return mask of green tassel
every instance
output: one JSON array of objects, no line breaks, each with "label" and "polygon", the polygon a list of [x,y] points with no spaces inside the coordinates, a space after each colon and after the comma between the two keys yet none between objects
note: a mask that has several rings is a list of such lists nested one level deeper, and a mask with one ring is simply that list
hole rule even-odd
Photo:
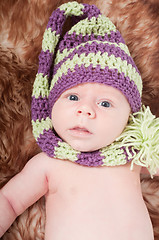
[{"label": "green tassel", "polygon": [[[131,166],[131,169],[133,169],[133,165],[134,163],[141,166],[146,167],[149,171],[151,175],[151,177],[156,173],[159,167],[159,118],[157,118],[151,113],[150,108],[143,105],[140,111],[131,115],[130,114],[129,122],[122,134],[115,140],[121,142],[122,146],[126,147],[126,149],[128,156],[133,158]],[[132,147],[133,154],[129,152],[129,147]]]}]

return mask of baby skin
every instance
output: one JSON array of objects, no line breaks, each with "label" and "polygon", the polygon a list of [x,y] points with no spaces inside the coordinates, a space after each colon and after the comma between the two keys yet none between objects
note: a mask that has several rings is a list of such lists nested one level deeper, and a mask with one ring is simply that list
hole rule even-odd
[{"label": "baby skin", "polygon": [[[0,236],[2,236],[18,215],[19,215],[40,198],[45,195],[46,203],[46,215],[45,240],[111,240],[154,240],[152,226],[148,212],[142,197],[140,182],[140,166],[134,165],[134,169],[130,171],[130,162],[122,166],[110,167],[88,167],[79,165],[66,160],[61,160],[48,157],[45,153],[40,153],[31,159],[20,173],[10,180],[0,191]],[[59,97],[52,109],[52,120],[54,128],[60,137],[75,149],[81,151],[93,151],[110,144],[120,135],[127,123],[130,112],[130,107],[124,95],[118,90],[112,87],[95,83],[86,83],[67,90]]]}]

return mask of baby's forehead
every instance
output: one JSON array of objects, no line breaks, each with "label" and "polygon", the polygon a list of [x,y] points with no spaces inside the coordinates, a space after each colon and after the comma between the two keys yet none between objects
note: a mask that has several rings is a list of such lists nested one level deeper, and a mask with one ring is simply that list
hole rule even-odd
[{"label": "baby's forehead", "polygon": [[95,94],[102,93],[111,94],[115,96],[123,96],[122,92],[116,88],[108,85],[106,84],[90,82],[88,84],[88,82],[86,83],[78,84],[66,90],[62,93],[62,95],[66,93],[77,92],[75,91],[79,92],[83,92],[81,93],[86,94],[88,93],[88,90],[92,90],[94,93]]}]

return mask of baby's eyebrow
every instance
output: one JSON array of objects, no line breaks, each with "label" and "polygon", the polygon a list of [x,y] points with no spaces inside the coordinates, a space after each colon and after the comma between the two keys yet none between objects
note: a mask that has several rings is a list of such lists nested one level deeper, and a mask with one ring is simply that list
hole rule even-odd
[{"label": "baby's eyebrow", "polygon": [[120,96],[115,95],[117,94],[108,93],[110,92],[105,92],[100,95],[106,98],[115,99],[113,100],[118,100]]},{"label": "baby's eyebrow", "polygon": [[61,97],[72,94],[75,95],[79,94],[76,92],[78,91],[74,91],[73,89],[71,90],[67,90],[61,94]]}]

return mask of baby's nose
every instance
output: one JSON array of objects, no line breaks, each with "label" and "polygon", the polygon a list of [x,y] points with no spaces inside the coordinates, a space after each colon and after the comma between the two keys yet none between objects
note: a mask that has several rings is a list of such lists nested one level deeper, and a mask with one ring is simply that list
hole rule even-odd
[{"label": "baby's nose", "polygon": [[77,115],[79,116],[83,115],[89,117],[90,118],[94,118],[96,114],[95,113],[94,109],[90,106],[86,105],[84,105],[80,106],[77,110]]}]

